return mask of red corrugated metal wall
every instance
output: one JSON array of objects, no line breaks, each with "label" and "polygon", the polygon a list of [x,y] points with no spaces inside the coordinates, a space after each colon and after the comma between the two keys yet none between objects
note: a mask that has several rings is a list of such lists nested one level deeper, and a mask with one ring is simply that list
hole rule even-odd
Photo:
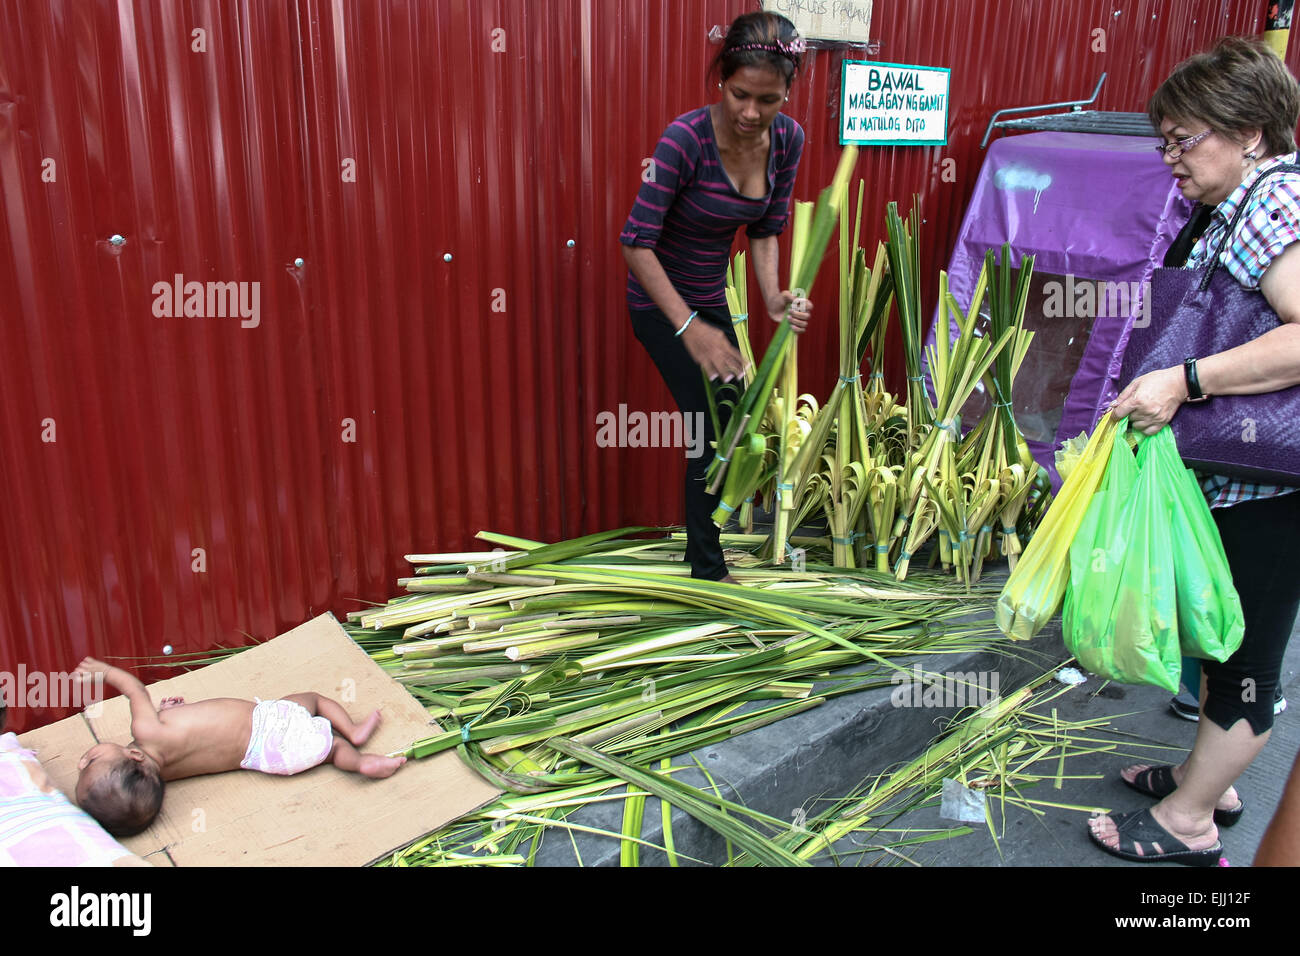
[{"label": "red corrugated metal wall", "polygon": [[[705,74],[708,30],[752,6],[737,0],[489,0],[281,0],[0,0],[0,350],[7,362],[0,404],[0,669],[69,670],[82,655],[157,655],[166,643],[183,652],[275,634],[313,614],[387,596],[409,550],[463,549],[480,527],[551,539],[624,523],[676,521],[680,505],[680,451],[596,447],[595,415],[606,408],[667,409],[671,400],[627,326],[617,234],[635,194],[643,164],[667,120],[716,96]],[[1101,108],[1137,110],[1173,63],[1225,33],[1260,31],[1264,3],[1155,0],[1127,3],[979,0],[941,5],[877,0],[871,27],[883,60],[952,68],[952,103],[948,147],[863,150],[870,236],[878,235],[885,201],[923,195],[926,268],[944,263],[981,160],[977,143],[994,108],[1084,96],[1107,69]],[[840,51],[815,51],[787,106],[809,133],[796,195],[811,199],[834,169]],[[157,317],[155,282],[258,282],[258,311],[247,318]],[[815,298],[822,321],[804,337],[801,358],[808,389],[824,394],[832,378],[835,303],[824,285]],[[53,707],[13,711],[19,729],[63,713]]]}]

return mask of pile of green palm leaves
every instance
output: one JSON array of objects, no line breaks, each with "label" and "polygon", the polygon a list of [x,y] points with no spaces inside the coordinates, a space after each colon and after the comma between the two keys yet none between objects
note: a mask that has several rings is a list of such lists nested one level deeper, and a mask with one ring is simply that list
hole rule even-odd
[{"label": "pile of green palm leaves", "polygon": [[[691,579],[680,535],[643,536],[654,529],[626,528],[553,544],[482,532],[495,551],[409,555],[415,574],[400,581],[407,593],[382,606],[349,615],[348,631],[382,667],[425,704],[442,729],[404,751],[413,759],[455,749],[470,766],[512,794],[473,817],[488,824],[487,843],[476,839],[473,858],[490,845],[512,860],[525,847],[534,854],[542,829],[560,825],[567,813],[630,781],[628,775],[819,705],[834,696],[897,683],[898,661],[918,654],[959,653],[1000,645],[991,621],[994,590],[969,593],[934,575],[900,584],[887,574],[834,568],[826,539],[797,539],[810,557],[801,570],[767,567],[744,536],[722,536],[738,585]],[[643,791],[655,793],[651,780],[638,778]],[[423,847],[448,845],[442,836]]]},{"label": "pile of green palm leaves", "polygon": [[[412,745],[407,754],[418,758],[474,742],[470,762],[506,788],[547,788],[573,763],[544,744],[556,735],[601,742],[613,752],[646,758],[679,753],[815,705],[832,696],[888,683],[899,668],[891,659],[920,652],[967,650],[991,638],[991,591],[969,596],[936,580],[903,584],[875,572],[847,572],[816,561],[818,540],[803,541],[815,555],[800,571],[763,567],[757,558],[735,549],[729,556],[740,585],[690,579],[679,538],[633,538],[649,529],[626,528],[550,545],[486,532],[479,537],[511,551],[410,555],[416,574],[399,582],[409,593],[383,606],[350,615],[350,631],[381,665],[423,701],[448,730]],[[736,706],[754,701],[762,706],[738,715]],[[704,715],[700,728],[680,726]]]},{"label": "pile of green palm leaves", "polygon": [[[564,737],[549,738],[545,749],[571,763],[574,783],[530,793],[512,793],[379,861],[386,866],[510,866],[534,864],[543,836],[554,830],[568,834],[578,863],[583,862],[574,834],[593,834],[620,841],[620,864],[638,866],[642,847],[662,851],[670,864],[711,862],[692,858],[674,847],[671,813],[674,806],[725,838],[729,865],[806,866],[875,853],[912,862],[903,849],[973,832],[967,825],[924,829],[908,823],[907,813],[936,804],[946,779],[984,795],[986,823],[995,843],[1005,831],[1007,806],[1020,807],[1041,818],[1050,808],[1088,813],[1102,808],[1069,804],[1034,790],[1044,784],[1060,790],[1066,780],[1096,778],[1066,773],[1068,760],[1084,755],[1144,746],[1106,734],[1108,720],[1062,721],[1052,703],[1070,689],[1053,682],[1047,673],[1034,684],[964,715],[917,758],[880,776],[814,814],[795,814],[793,821],[780,819],[723,796],[718,784],[698,761],[673,765],[672,756],[615,754],[615,747]],[[611,802],[623,804],[622,829],[599,829],[571,818],[582,807]],[[644,818],[648,795],[658,799],[662,843],[645,839]],[[699,788],[677,779],[678,772],[690,768],[703,775],[708,785]],[[700,740],[711,721],[695,719],[686,722]]]}]

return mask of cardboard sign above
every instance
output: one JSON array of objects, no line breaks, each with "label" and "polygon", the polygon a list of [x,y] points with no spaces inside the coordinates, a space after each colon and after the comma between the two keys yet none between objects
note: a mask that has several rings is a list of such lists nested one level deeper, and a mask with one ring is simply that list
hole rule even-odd
[{"label": "cardboard sign above", "polygon": [[824,40],[867,45],[873,0],[764,0],[761,7],[766,11],[783,15],[794,23],[799,35],[809,40]]},{"label": "cardboard sign above", "polygon": [[950,71],[946,68],[913,66],[867,61],[846,61],[842,69],[840,122],[840,145],[945,145],[947,140]]}]

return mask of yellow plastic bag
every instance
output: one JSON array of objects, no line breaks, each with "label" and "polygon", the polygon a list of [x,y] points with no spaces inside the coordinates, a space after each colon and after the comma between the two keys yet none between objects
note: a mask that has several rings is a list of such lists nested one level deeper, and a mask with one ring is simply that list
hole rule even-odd
[{"label": "yellow plastic bag", "polygon": [[1088,434],[1082,431],[1079,435],[1064,442],[1061,448],[1056,451],[1054,457],[1057,472],[1062,482],[1067,480],[1075,465],[1082,456],[1088,443]]},{"label": "yellow plastic bag", "polygon": [[1117,423],[1109,411],[1102,419],[1009,577],[996,607],[996,622],[1001,631],[1013,640],[1029,640],[1048,622],[1061,606],[1069,576],[1069,549],[1108,466]]}]

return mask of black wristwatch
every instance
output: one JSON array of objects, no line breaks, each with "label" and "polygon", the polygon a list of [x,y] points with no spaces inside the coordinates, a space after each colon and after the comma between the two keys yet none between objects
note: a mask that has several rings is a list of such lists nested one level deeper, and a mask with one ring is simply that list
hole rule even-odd
[{"label": "black wristwatch", "polygon": [[1200,386],[1196,368],[1196,358],[1187,358],[1184,363],[1184,371],[1189,403],[1195,403],[1208,401],[1210,396],[1204,394]]}]

